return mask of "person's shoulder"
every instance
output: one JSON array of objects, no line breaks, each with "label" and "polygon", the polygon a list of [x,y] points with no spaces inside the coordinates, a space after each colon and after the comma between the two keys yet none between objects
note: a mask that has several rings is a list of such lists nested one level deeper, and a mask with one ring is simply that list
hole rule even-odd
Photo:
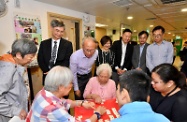
[{"label": "person's shoulder", "polygon": [[154,113],[154,121],[151,122],[170,122],[169,118],[168,120],[164,115],[158,113]]},{"label": "person's shoulder", "polygon": [[42,41],[41,40],[41,44],[46,44],[51,42],[52,40],[52,38],[47,38],[49,39],[46,39]]},{"label": "person's shoulder", "polygon": [[62,43],[72,44],[72,42],[63,38],[60,39],[60,41],[64,42]]},{"label": "person's shoulder", "polygon": [[83,54],[83,50],[81,49],[78,50],[72,53],[71,57],[80,57],[81,55],[82,52]]}]

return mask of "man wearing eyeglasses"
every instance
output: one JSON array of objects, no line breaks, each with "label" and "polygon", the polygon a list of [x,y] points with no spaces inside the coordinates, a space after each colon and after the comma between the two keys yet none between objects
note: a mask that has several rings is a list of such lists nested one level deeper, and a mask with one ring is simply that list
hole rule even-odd
[{"label": "man wearing eyeglasses", "polygon": [[81,100],[85,99],[83,97],[84,90],[87,83],[92,75],[91,73],[92,67],[92,66],[95,62],[96,59],[98,55],[98,51],[96,49],[96,40],[94,38],[90,37],[84,37],[83,40],[82,45],[82,49],[80,49],[73,53],[70,58],[70,68],[73,73],[74,77],[73,82],[75,94],[75,99],[77,100]]},{"label": "man wearing eyeglasses", "polygon": [[162,38],[164,38],[165,29],[161,26],[156,26],[152,31],[154,41],[149,47],[148,45],[146,56],[146,64],[150,72],[151,72],[154,67],[160,64],[164,63],[168,63],[172,64],[173,60],[173,46],[171,42],[166,41]]}]

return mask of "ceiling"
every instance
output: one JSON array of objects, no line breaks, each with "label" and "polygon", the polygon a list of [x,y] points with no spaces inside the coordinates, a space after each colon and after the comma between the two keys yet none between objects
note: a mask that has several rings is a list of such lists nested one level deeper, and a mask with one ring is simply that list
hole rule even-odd
[{"label": "ceiling", "polygon": [[[74,10],[90,14],[96,16],[96,22],[108,25],[107,28],[119,30],[121,24],[131,28],[134,32],[134,30],[138,31],[134,33],[138,33],[143,30],[147,30],[152,31],[152,27],[149,26],[151,25],[155,25],[153,26],[162,25],[166,30],[166,38],[175,38],[177,35],[182,37],[183,38],[187,39],[187,12],[181,12],[181,9],[186,8],[187,8],[187,0],[35,0],[41,2],[58,6]],[[133,16],[133,20],[128,20],[126,16]],[[166,1],[167,4],[162,3]],[[170,32],[172,34],[167,34]],[[168,2],[173,2],[171,3],[167,3]]]}]

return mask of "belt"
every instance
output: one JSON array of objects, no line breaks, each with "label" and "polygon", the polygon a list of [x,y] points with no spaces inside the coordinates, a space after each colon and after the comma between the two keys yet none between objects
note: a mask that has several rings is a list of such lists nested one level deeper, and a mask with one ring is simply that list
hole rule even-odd
[{"label": "belt", "polygon": [[78,74],[77,72],[77,76],[80,77],[85,77],[91,74],[91,72],[87,73],[89,74]]}]

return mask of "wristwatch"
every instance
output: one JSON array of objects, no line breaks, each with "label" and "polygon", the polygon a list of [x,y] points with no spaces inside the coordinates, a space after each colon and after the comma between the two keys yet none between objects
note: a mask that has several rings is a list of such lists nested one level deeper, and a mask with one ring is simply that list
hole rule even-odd
[{"label": "wristwatch", "polygon": [[98,121],[101,117],[101,116],[99,112],[95,112],[93,113],[97,115],[97,119]]}]

